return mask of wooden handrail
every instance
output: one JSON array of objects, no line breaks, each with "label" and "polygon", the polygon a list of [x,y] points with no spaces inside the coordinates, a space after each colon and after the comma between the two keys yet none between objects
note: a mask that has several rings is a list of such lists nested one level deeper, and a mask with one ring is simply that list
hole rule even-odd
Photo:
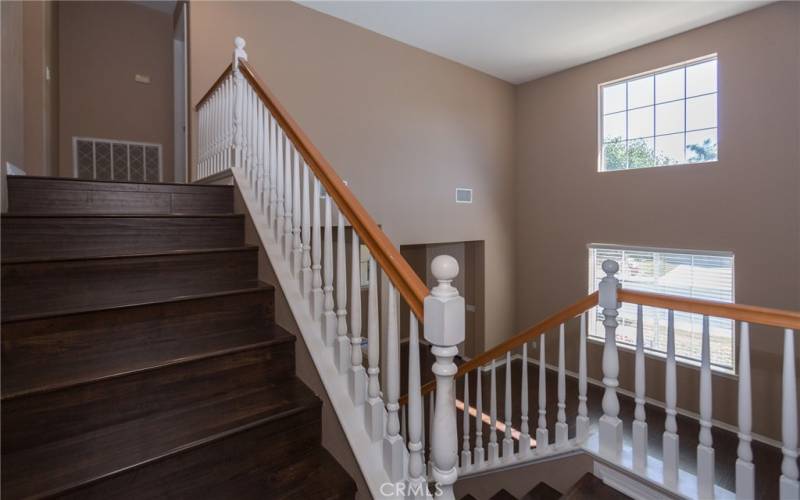
[{"label": "wooden handrail", "polygon": [[[800,330],[800,312],[730,303],[725,303],[639,291],[621,289],[617,292],[619,301],[679,311],[688,312],[770,326]],[[598,293],[596,292],[576,303],[544,320],[540,323],[459,366],[455,379],[476,368],[483,366],[549,330],[558,326],[565,321],[581,313],[597,304]],[[422,386],[421,390],[423,395],[431,391],[436,383],[432,381]],[[409,396],[405,395],[399,399],[401,405],[406,403]]]},{"label": "wooden handrail", "polygon": [[[472,359],[460,365],[455,376],[456,379],[476,368],[483,366],[511,350],[515,349],[532,340],[549,330],[557,327],[566,321],[584,312],[598,303],[598,291],[588,295],[577,302],[545,319],[541,322]],[[435,381],[431,381],[420,387],[423,395],[431,391],[435,386]],[[407,402],[408,395],[403,395],[398,402],[402,405]]]},{"label": "wooden handrail", "polygon": [[210,98],[213,93],[221,84],[228,75],[232,72],[233,66],[232,64],[229,64],[218,78],[205,94],[201,98],[195,106],[194,109],[196,111]]},{"label": "wooden handrail", "polygon": [[[327,192],[333,199],[362,241],[419,320],[423,321],[423,300],[429,292],[428,288],[381,229],[296,122],[246,60],[239,59],[239,68],[243,75],[250,83],[261,100],[272,114]],[[231,64],[215,84],[197,105],[196,110],[232,70]]]},{"label": "wooden handrail", "polygon": [[639,291],[620,289],[618,293],[618,301],[699,314],[783,328],[800,329],[800,311],[791,311],[730,303],[726,303]]}]

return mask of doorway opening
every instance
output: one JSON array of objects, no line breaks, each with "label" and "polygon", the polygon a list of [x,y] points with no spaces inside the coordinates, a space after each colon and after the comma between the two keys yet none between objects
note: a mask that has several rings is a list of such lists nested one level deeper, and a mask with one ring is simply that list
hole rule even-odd
[{"label": "doorway opening", "polygon": [[[455,258],[459,265],[459,273],[453,284],[465,299],[466,308],[465,321],[465,342],[459,346],[459,356],[465,359],[470,359],[483,351],[485,318],[484,307],[485,294],[484,259],[484,241],[464,241],[445,243],[428,243],[401,245],[400,250],[402,256],[406,259],[417,274],[430,289],[437,284],[431,272],[430,267],[432,261],[436,256],[446,254]],[[409,310],[407,305],[401,300],[401,332],[408,332]],[[424,336],[420,325],[420,337]]]}]

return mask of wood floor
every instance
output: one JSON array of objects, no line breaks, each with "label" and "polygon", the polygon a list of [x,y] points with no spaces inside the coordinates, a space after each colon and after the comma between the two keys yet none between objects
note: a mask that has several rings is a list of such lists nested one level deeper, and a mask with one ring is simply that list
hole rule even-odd
[{"label": "wood floor", "polygon": [[3,498],[354,498],[355,483],[321,445],[321,402],[295,375],[294,337],[274,323],[274,289],[258,281],[257,248],[245,246],[243,216],[233,214],[233,187],[99,182],[27,177],[9,177],[10,213],[2,216],[2,476]]}]

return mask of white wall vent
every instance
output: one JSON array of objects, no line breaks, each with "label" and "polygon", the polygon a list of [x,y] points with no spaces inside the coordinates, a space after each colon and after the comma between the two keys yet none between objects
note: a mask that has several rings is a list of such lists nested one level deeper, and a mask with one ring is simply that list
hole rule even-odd
[{"label": "white wall vent", "polygon": [[456,188],[456,203],[472,203],[473,196],[472,189],[466,188]]},{"label": "white wall vent", "polygon": [[157,144],[82,137],[73,137],[73,153],[74,173],[75,177],[83,179],[127,181],[138,182],[158,182],[162,180],[162,145]]}]

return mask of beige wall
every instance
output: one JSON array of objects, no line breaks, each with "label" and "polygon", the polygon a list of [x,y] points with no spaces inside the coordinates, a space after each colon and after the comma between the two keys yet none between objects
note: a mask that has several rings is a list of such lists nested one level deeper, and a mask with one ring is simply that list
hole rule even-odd
[{"label": "beige wall", "polygon": [[[190,14],[190,63],[191,103],[196,103],[231,60],[233,36],[242,35],[247,41],[248,58],[266,82],[387,233],[395,245],[478,240],[486,240],[486,304],[487,346],[493,345],[513,332],[513,260],[512,162],[514,88],[507,83],[296,4],[282,2],[266,3],[192,2]],[[474,187],[473,205],[455,204],[455,187]]]},{"label": "beige wall", "polygon": [[[693,249],[726,250],[735,252],[736,301],[740,303],[800,310],[800,128],[800,3],[775,4],[519,86],[516,92],[516,171],[515,175],[517,303],[516,327],[523,328],[575,301],[587,292],[587,244],[592,242]],[[597,173],[597,86],[604,82],[712,53],[719,53],[719,161],[715,164]],[[758,329],[752,337],[754,432],[779,437],[782,335],[777,329]],[[736,423],[736,382],[731,378],[714,377],[714,418]],[[697,369],[679,369],[679,407],[697,409]],[[648,358],[648,394],[663,401],[663,361]],[[632,356],[622,354],[621,386],[633,389]],[[591,345],[592,376],[600,378],[600,345]],[[575,342],[570,342],[572,370],[576,365]]]},{"label": "beige wall", "polygon": [[0,79],[2,116],[2,150],[1,157],[3,169],[8,161],[20,167],[24,161],[24,130],[23,73],[23,4],[19,2],[0,2],[0,14],[2,25],[0,32],[2,47],[2,58],[0,70],[2,74]]},{"label": "beige wall", "polygon": [[[81,136],[158,143],[162,144],[162,158],[164,181],[170,182],[173,177],[173,83],[172,48],[173,22],[172,15],[128,2],[61,2],[59,16],[59,62],[61,82],[60,109],[60,176],[73,176],[72,136]],[[135,74],[150,75],[151,84],[142,84],[134,81]]]}]

